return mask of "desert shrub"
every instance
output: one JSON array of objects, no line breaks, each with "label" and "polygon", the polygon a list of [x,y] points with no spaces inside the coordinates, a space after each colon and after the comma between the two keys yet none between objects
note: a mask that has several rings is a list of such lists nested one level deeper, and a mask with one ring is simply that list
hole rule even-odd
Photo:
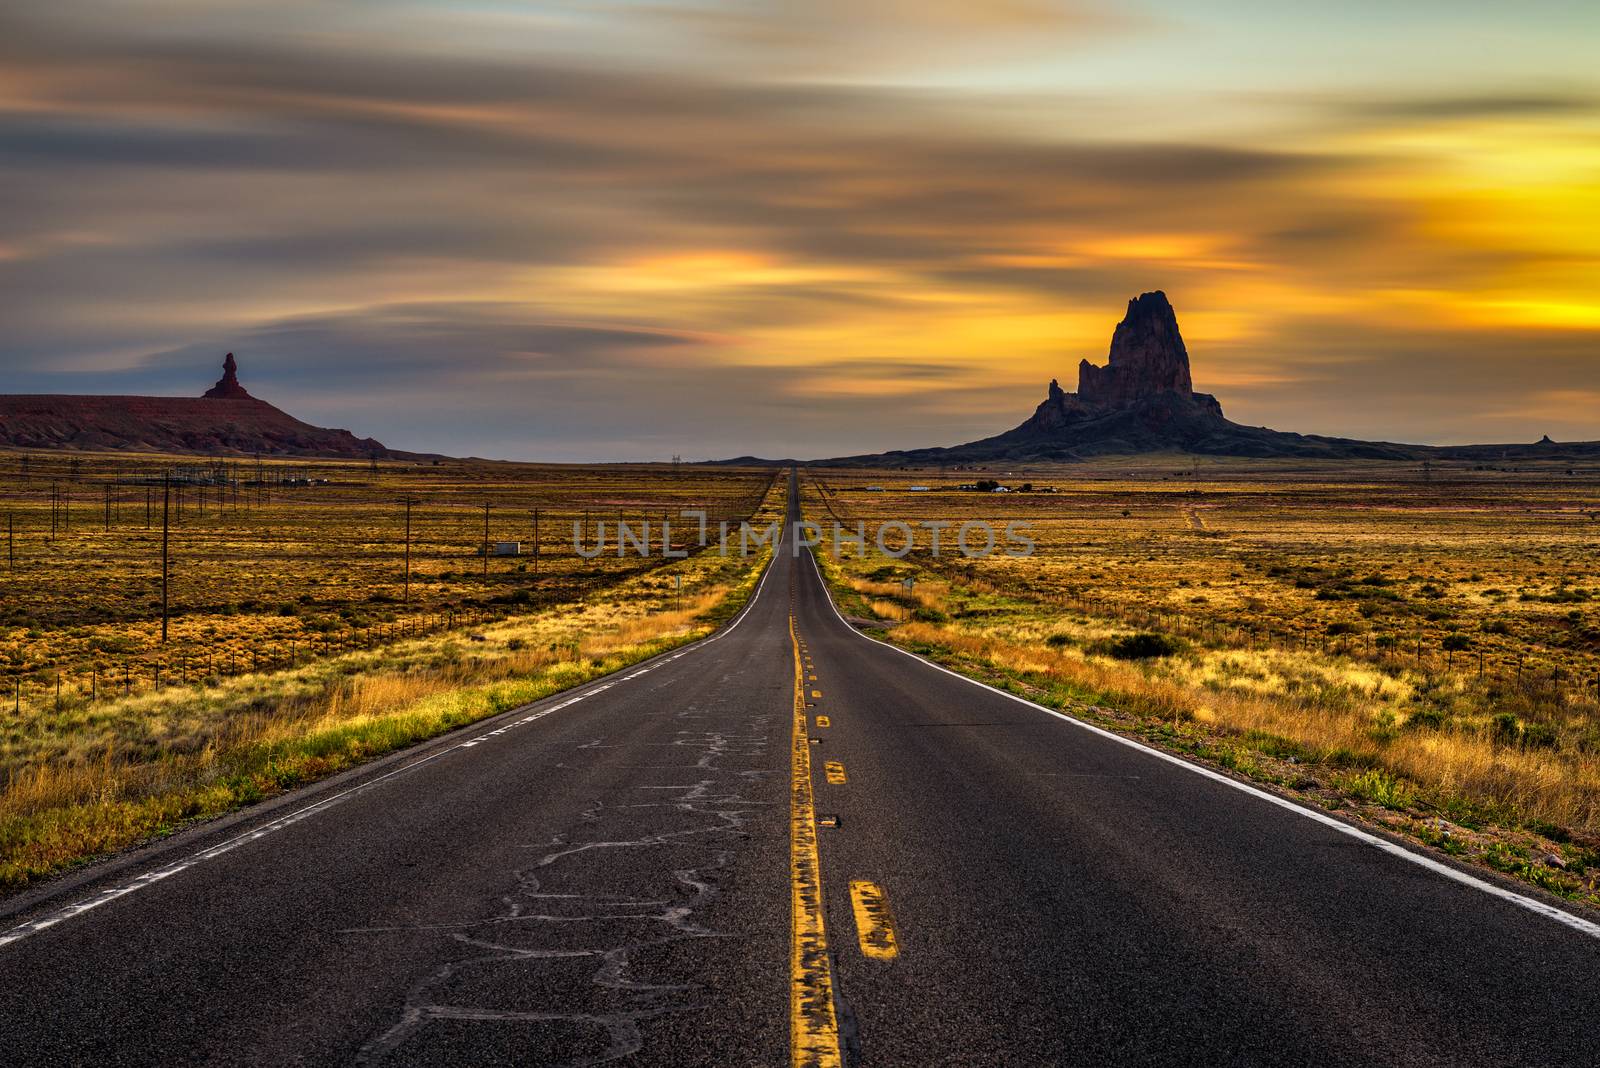
[{"label": "desert shrub", "polygon": [[1548,724],[1542,723],[1527,723],[1522,725],[1519,743],[1523,749],[1538,748],[1556,749],[1559,741],[1555,728]]},{"label": "desert shrub", "polygon": [[135,652],[140,648],[140,643],[136,640],[125,636],[97,635],[89,642],[90,648],[100,652],[112,654],[121,654]]},{"label": "desert shrub", "polygon": [[1142,632],[1121,637],[1111,641],[1107,649],[1108,654],[1114,658],[1125,660],[1146,659],[1170,656],[1180,651],[1180,646],[1174,639],[1162,634],[1150,632]]},{"label": "desert shrub", "polygon": [[1515,714],[1508,712],[1502,712],[1497,714],[1492,718],[1490,727],[1492,736],[1496,742],[1508,745],[1515,745],[1520,738],[1521,730]]},{"label": "desert shrub", "polygon": [[1429,706],[1425,706],[1410,712],[1403,726],[1412,729],[1428,729],[1437,730],[1443,728],[1448,718],[1447,714],[1440,708]]},{"label": "desert shrub", "polygon": [[1389,808],[1405,808],[1415,800],[1415,792],[1409,784],[1380,769],[1373,768],[1355,775],[1345,777],[1342,784],[1350,794]]}]

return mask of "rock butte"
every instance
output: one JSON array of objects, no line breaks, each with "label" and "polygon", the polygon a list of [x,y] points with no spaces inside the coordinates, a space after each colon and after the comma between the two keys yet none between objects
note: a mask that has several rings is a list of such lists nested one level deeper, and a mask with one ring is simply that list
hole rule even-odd
[{"label": "rock butte", "polygon": [[402,457],[372,438],[358,438],[347,430],[321,428],[298,420],[246,391],[238,379],[238,363],[231,352],[224,359],[222,378],[201,397],[98,396],[80,395],[0,395],[0,447],[194,453],[209,455],[281,455],[347,457]]},{"label": "rock butte", "polygon": [[1105,366],[1081,360],[1077,393],[1068,393],[1053,379],[1044,399],[1028,419],[1008,432],[953,447],[905,450],[817,462],[859,465],[915,465],[1074,460],[1106,455],[1153,453],[1184,453],[1222,456],[1408,460],[1453,459],[1489,461],[1531,457],[1600,457],[1598,442],[1485,445],[1435,447],[1299,434],[1243,425],[1227,420],[1216,397],[1193,391],[1189,356],[1172,307],[1163,291],[1152,291],[1132,299],[1114,331]]}]

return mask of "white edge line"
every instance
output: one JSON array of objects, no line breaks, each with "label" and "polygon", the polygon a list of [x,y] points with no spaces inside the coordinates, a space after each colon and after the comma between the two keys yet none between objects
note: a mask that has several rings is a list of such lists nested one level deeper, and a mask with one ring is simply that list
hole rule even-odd
[{"label": "white edge line", "polygon": [[877,647],[892,650],[928,667],[1026,706],[1046,713],[1074,726],[1144,753],[1292,812],[1454,881],[1558,922],[1594,938],[1600,938],[1600,925],[1547,903],[1494,884],[1306,806],[1057,710],[1042,705],[957,672],[889,642],[873,639],[855,628],[840,613],[813,553],[809,555],[826,600],[836,618],[851,633]]},{"label": "white edge line", "polygon": [[[441,749],[424,757],[340,791],[168,865],[144,872],[135,877],[0,933],[0,949],[138,891],[233,850],[237,847],[284,829],[384,781],[404,774],[458,750],[471,748],[514,727],[529,723],[611,688],[617,682],[636,677],[651,669],[646,668],[622,679],[609,681],[587,688],[548,707],[510,722],[497,729]],[[735,618],[724,628],[664,658],[674,660],[690,651],[704,647],[720,639],[741,624],[760,598],[777,555],[775,550],[752,595]],[[513,715],[521,709],[514,709],[500,715]]]}]

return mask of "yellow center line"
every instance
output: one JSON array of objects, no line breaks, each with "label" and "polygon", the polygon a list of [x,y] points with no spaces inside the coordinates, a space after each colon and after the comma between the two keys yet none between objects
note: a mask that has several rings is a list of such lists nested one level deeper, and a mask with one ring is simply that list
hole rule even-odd
[{"label": "yellow center line", "polygon": [[791,1065],[797,1068],[838,1068],[842,1061],[823,913],[820,862],[817,844],[809,742],[799,643],[792,612],[788,623],[794,651],[794,709],[792,734],[791,829],[791,887],[792,921],[790,995]]},{"label": "yellow center line", "polygon": [[831,726],[831,722],[828,716],[824,715],[819,715],[815,717],[815,725],[819,728],[827,728]]},{"label": "yellow center line", "polygon": [[841,785],[847,782],[845,767],[841,761],[826,761],[825,766],[825,773],[827,781],[830,785]]},{"label": "yellow center line", "polygon": [[860,947],[864,955],[873,959],[886,960],[895,958],[899,951],[896,928],[886,895],[878,884],[863,880],[852,880],[849,887],[857,926]]}]

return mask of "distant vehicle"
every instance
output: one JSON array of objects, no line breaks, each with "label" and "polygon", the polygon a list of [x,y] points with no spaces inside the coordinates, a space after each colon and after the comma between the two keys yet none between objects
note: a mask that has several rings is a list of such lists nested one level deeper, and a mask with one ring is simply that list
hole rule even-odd
[{"label": "distant vehicle", "polygon": [[914,485],[908,488],[908,492],[930,492],[930,487],[925,485]]}]

